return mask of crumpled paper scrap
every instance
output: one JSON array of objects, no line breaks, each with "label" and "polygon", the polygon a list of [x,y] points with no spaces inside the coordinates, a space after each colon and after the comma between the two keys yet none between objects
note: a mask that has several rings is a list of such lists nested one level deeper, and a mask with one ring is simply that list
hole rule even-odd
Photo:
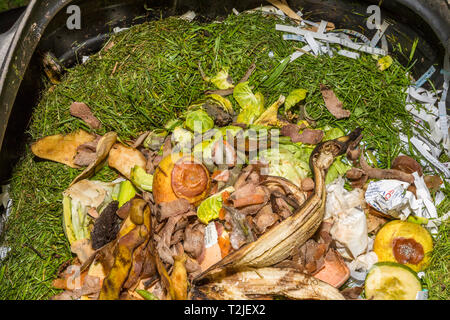
[{"label": "crumpled paper scrap", "polygon": [[366,217],[363,208],[365,206],[364,197],[364,192],[360,189],[355,189],[351,191],[344,190],[344,179],[340,178],[333,183],[327,186],[327,197],[325,211],[325,220],[332,220],[333,224],[331,228],[330,233],[336,244],[337,251],[347,260],[352,260],[366,251],[368,246],[367,225]]},{"label": "crumpled paper scrap", "polygon": [[414,184],[416,188],[416,196],[411,192],[407,190],[409,184],[405,182],[393,179],[374,181],[370,182],[366,191],[365,196],[366,202],[377,210],[405,221],[409,215],[413,214],[418,217],[428,218],[429,222],[425,227],[433,234],[436,234],[438,231],[437,227],[448,218],[449,213],[438,219],[437,210],[430,193],[424,181],[423,177],[416,172],[413,173],[414,180]]}]

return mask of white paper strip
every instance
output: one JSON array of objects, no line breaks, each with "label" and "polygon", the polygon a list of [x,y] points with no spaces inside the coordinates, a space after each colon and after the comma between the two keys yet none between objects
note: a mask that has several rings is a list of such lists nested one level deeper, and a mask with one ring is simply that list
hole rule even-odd
[{"label": "white paper strip", "polygon": [[386,53],[387,55],[388,53],[388,43],[385,35],[383,35],[381,39],[381,47]]},{"label": "white paper strip", "polygon": [[375,47],[383,35],[386,30],[389,26],[390,24],[385,20],[383,22],[381,26],[376,33],[370,42],[370,46],[373,47]]},{"label": "white paper strip", "polygon": [[335,32],[339,31],[340,32],[352,35],[358,38],[366,44],[369,44],[370,42],[370,40],[364,35],[363,34],[353,30],[345,29],[338,29],[340,30],[335,30]]},{"label": "white paper strip", "polygon": [[306,42],[305,38],[303,36],[291,34],[283,34],[282,38],[284,39],[282,40],[292,40],[297,41]]},{"label": "white paper strip", "polygon": [[438,104],[439,114],[439,116],[441,131],[443,137],[444,143],[444,147],[447,153],[448,154],[449,154],[450,144],[450,139],[448,133],[448,121],[446,105],[447,96],[449,87],[450,75],[444,73],[444,79],[443,90],[441,98]]},{"label": "white paper strip", "polygon": [[319,44],[318,44],[310,33],[308,33],[304,35],[305,39],[312,50],[314,54],[315,55],[319,55],[320,51],[319,48]]},{"label": "white paper strip", "polygon": [[354,59],[358,59],[360,56],[360,54],[355,52],[353,52],[346,50],[341,49],[341,50],[338,51],[337,54]]},{"label": "white paper strip", "polygon": [[303,19],[302,21],[307,24],[312,26],[319,27],[319,24],[316,23],[308,20]]},{"label": "white paper strip", "polygon": [[327,51],[329,56],[332,57],[333,57],[333,53],[331,48],[328,42],[326,42]]},{"label": "white paper strip", "polygon": [[[290,59],[290,63],[292,62],[304,54],[306,53],[300,51],[296,51],[291,55]],[[305,51],[309,52],[311,49],[309,45],[307,45],[301,48],[301,49]]]},{"label": "white paper strip", "polygon": [[428,123],[432,121],[434,117],[428,113],[423,109],[417,110],[414,104],[407,104],[405,107],[405,109],[416,117]]},{"label": "white paper strip", "polygon": [[317,33],[324,33],[326,31],[326,27],[328,23],[327,21],[321,20],[321,21],[318,28]]},{"label": "white paper strip", "polygon": [[450,170],[429,153],[424,147],[423,143],[416,138],[417,137],[412,137],[410,140],[411,142],[418,151],[424,156],[426,160],[430,162],[433,166],[444,174],[446,178],[450,178]]},{"label": "white paper strip", "polygon": [[[431,153],[431,155],[437,159],[441,153],[441,148],[437,146],[433,143],[432,138],[428,136],[424,137],[420,134],[423,134],[417,130],[413,127],[413,131],[415,138],[419,140],[423,145],[427,152]],[[428,133],[423,133],[426,134]]]},{"label": "white paper strip", "polygon": [[414,86],[409,86],[406,93],[416,100],[420,102],[434,105],[436,103],[437,99],[438,98],[432,97],[431,96],[427,94],[425,89],[421,88],[417,88]]},{"label": "white paper strip", "polygon": [[6,257],[8,253],[11,249],[10,247],[2,246],[0,248],[0,261],[6,258]]},{"label": "white paper strip", "polygon": [[420,78],[416,81],[415,86],[417,88],[421,87],[432,75],[436,70],[434,66],[432,65]]},{"label": "white paper strip", "polygon": [[374,48],[366,45],[362,43],[353,43],[355,42],[345,40],[335,36],[328,33],[320,34],[312,32],[296,27],[289,26],[277,24],[276,26],[276,30],[279,31],[287,32],[302,35],[304,36],[309,33],[316,39],[327,41],[331,43],[336,43],[349,48],[371,54],[386,55],[384,50],[378,48]]}]

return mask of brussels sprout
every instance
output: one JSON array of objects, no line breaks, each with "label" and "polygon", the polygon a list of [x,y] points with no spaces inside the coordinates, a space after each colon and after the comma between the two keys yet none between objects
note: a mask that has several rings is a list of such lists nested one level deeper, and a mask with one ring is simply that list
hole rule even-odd
[{"label": "brussels sprout", "polygon": [[191,150],[192,145],[194,137],[194,134],[188,130],[184,129],[180,127],[176,127],[173,131],[171,138],[171,141],[174,146],[173,149],[174,152],[186,152]]},{"label": "brussels sprout", "polygon": [[200,109],[197,110],[193,111],[192,111],[187,114],[185,124],[187,128],[194,132],[204,133],[205,132],[213,128],[214,126],[214,121],[204,110]]}]

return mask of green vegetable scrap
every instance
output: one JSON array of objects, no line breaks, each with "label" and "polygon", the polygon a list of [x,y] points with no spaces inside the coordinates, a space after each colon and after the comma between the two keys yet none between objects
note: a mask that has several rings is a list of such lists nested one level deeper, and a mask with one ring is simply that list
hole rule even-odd
[{"label": "green vegetable scrap", "polygon": [[118,198],[119,204],[119,208],[134,197],[136,195],[136,191],[133,185],[130,181],[127,180],[120,182],[120,186]]},{"label": "green vegetable scrap", "polygon": [[296,89],[292,91],[291,91],[287,97],[284,104],[285,112],[286,112],[289,110],[298,103],[306,98],[307,90],[303,89]]},{"label": "green vegetable scrap", "polygon": [[154,294],[146,290],[136,289],[135,291],[146,300],[159,300]]},{"label": "green vegetable scrap", "polygon": [[206,112],[201,109],[200,109],[187,113],[185,124],[187,128],[194,132],[203,133],[213,128],[214,126],[214,121]]},{"label": "green vegetable scrap", "polygon": [[259,91],[254,95],[249,86],[249,81],[243,82],[236,85],[233,92],[233,97],[238,103],[241,108],[241,111],[237,117],[237,123],[252,124],[264,111],[264,97]]},{"label": "green vegetable scrap", "polygon": [[310,174],[310,170],[308,162],[310,157],[308,155],[308,161],[303,161],[299,155],[304,150],[294,150],[297,152],[293,153],[289,146],[287,149],[284,145],[280,145],[279,150],[273,149],[268,149],[260,152],[260,157],[262,161],[268,162],[269,166],[269,175],[284,177],[292,182],[296,185],[300,187],[301,185],[301,180],[305,178]]},{"label": "green vegetable scrap", "polygon": [[166,130],[162,129],[156,129],[152,131],[151,131],[146,138],[143,143],[144,147],[154,151],[158,151],[161,148],[168,133]]},{"label": "green vegetable scrap", "polygon": [[146,173],[145,169],[137,165],[131,170],[131,181],[139,188],[145,191],[149,191],[150,192],[152,191],[153,181],[153,175]]},{"label": "green vegetable scrap", "polygon": [[211,221],[215,219],[219,218],[219,212],[223,205],[222,197],[222,193],[227,192],[231,193],[234,192],[234,187],[228,187],[220,192],[202,201],[200,205],[197,210],[197,217],[202,223],[207,224]]},{"label": "green vegetable scrap", "polygon": [[222,89],[228,89],[233,87],[234,86],[232,82],[232,80],[228,73],[228,68],[224,68],[213,77],[210,80],[217,88]]}]

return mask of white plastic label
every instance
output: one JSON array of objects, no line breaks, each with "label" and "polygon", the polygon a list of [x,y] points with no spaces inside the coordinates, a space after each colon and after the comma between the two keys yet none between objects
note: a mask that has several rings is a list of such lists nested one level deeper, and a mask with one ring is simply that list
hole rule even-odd
[{"label": "white plastic label", "polygon": [[421,290],[423,291],[418,291],[416,295],[416,300],[428,300],[428,291],[426,290]]},{"label": "white plastic label", "polygon": [[208,248],[214,246],[217,242],[218,244],[218,236],[215,224],[215,222],[211,222],[206,226],[205,231],[205,239],[204,237],[205,248]]}]

